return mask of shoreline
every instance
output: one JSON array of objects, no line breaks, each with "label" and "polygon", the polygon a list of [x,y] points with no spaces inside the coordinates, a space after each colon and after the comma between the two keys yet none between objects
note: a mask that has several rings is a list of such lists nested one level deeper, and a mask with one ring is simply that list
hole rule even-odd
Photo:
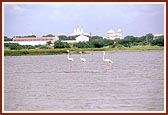
[{"label": "shoreline", "polygon": [[79,53],[79,51],[81,51],[85,53],[87,52],[102,51],[151,51],[160,50],[164,50],[164,47],[154,46],[134,46],[130,48],[125,47],[117,48],[80,48],[82,49],[78,48],[70,48],[54,49],[29,49],[13,50],[5,49],[4,52],[4,56],[24,56],[39,55],[51,55],[66,54],[68,49],[70,50],[72,54]]}]

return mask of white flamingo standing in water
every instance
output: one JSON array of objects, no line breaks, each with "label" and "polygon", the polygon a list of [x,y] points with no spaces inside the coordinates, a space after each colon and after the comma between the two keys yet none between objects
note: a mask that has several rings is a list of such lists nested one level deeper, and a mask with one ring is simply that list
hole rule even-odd
[{"label": "white flamingo standing in water", "polygon": [[[81,50],[79,53],[81,54],[80,57],[80,61],[81,59],[82,63],[86,62],[86,59],[82,57],[82,53]],[[84,70],[84,66],[83,64],[83,68]]]},{"label": "white flamingo standing in water", "polygon": [[110,64],[110,68],[111,68],[111,64],[114,62],[110,59],[106,59],[104,58],[105,54],[105,51],[101,51],[103,52],[103,61],[108,62]]},{"label": "white flamingo standing in water", "polygon": [[69,50],[67,50],[68,53],[67,58],[69,62],[70,73],[72,69],[72,63],[70,63],[74,61],[74,59],[69,57]]}]

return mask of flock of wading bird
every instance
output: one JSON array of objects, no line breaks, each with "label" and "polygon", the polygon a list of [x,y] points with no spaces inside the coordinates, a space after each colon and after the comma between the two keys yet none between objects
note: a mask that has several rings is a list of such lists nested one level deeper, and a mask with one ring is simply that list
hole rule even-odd
[{"label": "flock of wading bird", "polygon": [[[69,56],[70,52],[71,51],[67,50],[68,53],[67,58],[69,62],[69,68],[71,73],[72,69],[72,63],[70,63],[74,61],[74,59]],[[105,60],[104,56],[105,58],[105,51],[101,51],[103,52],[103,58],[102,58],[104,62],[105,62],[109,63],[110,69],[111,67],[111,66],[113,62],[111,59],[107,59],[107,57]],[[80,59],[82,63],[86,62],[86,59],[82,57],[82,51],[78,52],[81,54],[80,57]],[[83,69],[84,71],[84,67],[83,65]]]}]

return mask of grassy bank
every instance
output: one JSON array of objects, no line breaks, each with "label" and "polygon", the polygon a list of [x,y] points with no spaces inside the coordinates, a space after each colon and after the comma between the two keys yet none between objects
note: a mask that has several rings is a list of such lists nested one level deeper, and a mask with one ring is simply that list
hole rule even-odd
[{"label": "grassy bank", "polygon": [[[61,49],[27,49],[17,50],[13,50],[5,49],[4,52],[4,56],[14,56],[29,55],[53,55],[67,53],[67,49],[65,48]],[[164,48],[165,47],[153,46],[135,46],[128,48],[128,47],[112,48],[85,48],[81,49],[77,48],[72,48],[70,49],[71,53],[79,53],[80,50],[81,52],[81,50],[85,52],[86,51],[104,51],[102,50],[107,51],[134,51],[149,50],[163,50]]]}]

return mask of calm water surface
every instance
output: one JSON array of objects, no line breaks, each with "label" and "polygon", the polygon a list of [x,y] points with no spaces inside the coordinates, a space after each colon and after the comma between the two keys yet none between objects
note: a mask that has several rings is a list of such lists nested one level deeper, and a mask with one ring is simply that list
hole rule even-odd
[{"label": "calm water surface", "polygon": [[102,52],[91,52],[87,54],[83,54],[83,57],[88,61],[83,64],[80,61],[80,54],[73,54],[69,56],[74,58],[72,71],[70,72],[69,68],[69,64],[66,54],[60,55],[29,56],[8,56],[4,58],[4,105],[5,111],[163,111],[164,109],[164,51],[129,51],[127,52],[106,52],[105,58],[109,58],[113,60],[114,64],[113,62],[111,69],[108,63],[102,62]]}]

